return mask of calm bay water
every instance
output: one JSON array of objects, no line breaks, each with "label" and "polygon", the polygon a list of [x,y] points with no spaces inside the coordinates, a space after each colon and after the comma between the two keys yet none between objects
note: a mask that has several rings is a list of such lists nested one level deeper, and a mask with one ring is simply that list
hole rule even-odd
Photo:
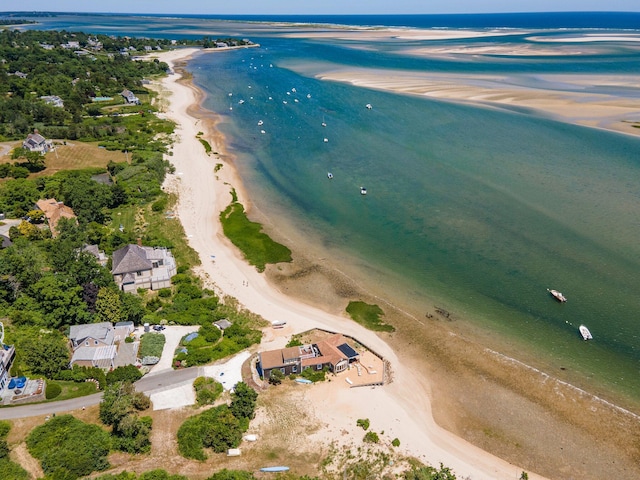
[{"label": "calm bay water", "polygon": [[[333,69],[375,68],[383,75],[395,69],[452,73],[490,73],[525,77],[525,82],[536,83],[538,75],[553,73],[615,74],[637,72],[638,54],[631,44],[612,43],[578,57],[508,56],[456,59],[423,58],[402,53],[409,42],[305,38],[308,27],[292,26],[280,29],[257,23],[212,20],[199,18],[65,16],[43,19],[45,28],[63,28],[105,33],[166,37],[225,35],[247,37],[262,45],[258,48],[198,56],[188,64],[198,84],[209,94],[205,106],[224,115],[222,127],[254,203],[276,224],[282,214],[330,250],[361,259],[394,279],[389,295],[397,288],[418,305],[427,296],[492,333],[522,340],[551,363],[582,371],[586,381],[640,399],[640,197],[640,139],[562,123],[521,111],[497,110],[365,89],[316,79],[315,74]],[[446,16],[283,19],[293,21],[465,28],[563,28],[535,33],[556,40],[585,33],[599,27],[612,34],[640,25],[638,13],[595,17],[587,14],[552,16]],[[503,37],[436,41],[438,46],[502,43],[527,44],[529,35],[514,31]],[[561,306],[548,295],[545,288],[559,288],[570,300]],[[591,329],[595,340],[583,343],[576,328],[583,323]],[[367,186],[368,196],[360,196],[359,186]],[[294,32],[301,34],[296,38],[284,37]],[[624,93],[639,96],[640,89]]]}]

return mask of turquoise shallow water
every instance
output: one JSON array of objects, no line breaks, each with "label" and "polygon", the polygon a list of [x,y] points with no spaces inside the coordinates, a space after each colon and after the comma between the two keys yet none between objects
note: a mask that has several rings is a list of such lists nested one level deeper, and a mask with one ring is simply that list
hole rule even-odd
[{"label": "turquoise shallow water", "polygon": [[[189,65],[197,83],[209,94],[204,106],[223,115],[222,127],[252,199],[276,226],[282,215],[329,250],[356,258],[377,275],[389,275],[389,296],[399,289],[418,304],[427,297],[472,321],[480,329],[525,343],[542,363],[581,372],[581,383],[600,393],[608,390],[640,399],[640,243],[640,139],[566,124],[536,116],[525,110],[505,111],[372,90],[315,79],[316,72],[356,67],[375,68],[384,73],[396,69],[457,74],[486,73],[509,76],[531,86],[544,82],[542,75],[580,72],[589,75],[627,74],[636,70],[638,54],[632,44],[608,43],[575,57],[494,56],[428,59],[402,54],[408,42],[399,40],[373,44],[364,37],[359,40],[306,39],[303,27],[301,38],[286,38],[283,31],[255,24],[207,23],[198,19],[138,22],[115,18],[109,24],[88,22],[99,32],[101,28],[131,34],[201,35],[202,30],[246,37],[262,44],[260,48],[197,56]],[[436,42],[437,46],[498,43],[529,44],[528,35],[514,32],[508,36]],[[561,306],[548,295],[546,288],[560,289],[570,300]],[[592,342],[582,342],[577,329],[584,322],[595,336]],[[550,37],[577,36],[584,31],[537,32]],[[623,95],[638,97],[640,89],[626,88]],[[369,189],[366,198],[359,194],[360,185]],[[591,87],[591,93],[603,93],[603,87]],[[555,41],[552,48],[571,46]]]}]

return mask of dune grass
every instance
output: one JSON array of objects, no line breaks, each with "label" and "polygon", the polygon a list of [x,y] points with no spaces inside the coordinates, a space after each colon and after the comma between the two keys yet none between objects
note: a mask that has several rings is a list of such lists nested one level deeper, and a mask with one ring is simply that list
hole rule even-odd
[{"label": "dune grass", "polygon": [[354,321],[371,330],[375,331],[392,332],[396,329],[391,325],[384,323],[381,318],[384,314],[383,310],[377,305],[371,305],[361,301],[351,301],[346,309],[347,312]]},{"label": "dune grass", "polygon": [[262,232],[262,225],[258,223],[250,221],[247,217],[242,204],[234,201],[220,215],[224,233],[235,246],[240,249],[248,262],[261,272],[265,270],[267,264],[273,264],[281,262],[292,262],[291,250],[285,246],[274,241],[267,235]]}]

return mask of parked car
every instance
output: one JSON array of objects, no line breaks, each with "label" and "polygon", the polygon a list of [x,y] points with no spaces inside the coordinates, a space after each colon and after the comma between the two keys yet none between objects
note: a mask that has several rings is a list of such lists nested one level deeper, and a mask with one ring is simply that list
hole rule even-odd
[{"label": "parked car", "polygon": [[153,328],[154,331],[158,331],[159,332],[165,329],[166,327],[162,325],[154,325]]}]

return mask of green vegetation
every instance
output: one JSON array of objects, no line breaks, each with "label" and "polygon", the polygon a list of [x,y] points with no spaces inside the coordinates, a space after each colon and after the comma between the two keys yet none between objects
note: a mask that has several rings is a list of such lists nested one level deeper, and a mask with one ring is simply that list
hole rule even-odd
[{"label": "green vegetation", "polygon": [[346,309],[347,312],[353,320],[367,328],[374,331],[392,332],[396,329],[391,325],[385,323],[381,320],[381,316],[385,316],[383,310],[377,305],[371,305],[361,301],[351,301],[348,305]]},{"label": "green vegetation", "polygon": [[143,375],[135,365],[119,366],[106,374],[106,381],[107,385],[111,385],[118,382],[124,382],[133,383],[140,379]]},{"label": "green vegetation", "polygon": [[95,478],[95,480],[189,480],[188,477],[181,475],[174,475],[170,474],[164,470],[158,469],[142,473],[139,477],[135,473],[123,472],[116,474],[106,474]]},{"label": "green vegetation", "polygon": [[358,419],[356,423],[356,425],[364,429],[365,431],[369,429],[370,423],[369,419],[368,418],[366,419]]},{"label": "green vegetation", "polygon": [[201,137],[203,133],[199,132],[196,137],[200,142],[203,146],[207,155],[209,155],[212,151],[212,149],[210,143],[206,140],[202,138]]},{"label": "green vegetation", "polygon": [[39,460],[46,475],[52,478],[69,479],[76,479],[90,474],[95,471],[105,470],[109,465],[107,458],[110,448],[109,434],[96,425],[87,424],[70,415],[56,416],[31,431],[26,440],[28,449],[32,456]]},{"label": "green vegetation", "polygon": [[397,447],[396,448],[400,446],[400,440],[398,438],[394,438],[391,443],[393,447]]},{"label": "green vegetation", "polygon": [[140,338],[140,345],[139,356],[142,358],[150,356],[151,357],[156,357],[160,358],[163,350],[166,339],[164,335],[160,333],[149,332],[144,334]]},{"label": "green vegetation", "polygon": [[328,367],[325,367],[321,370],[317,370],[313,368],[304,368],[300,374],[300,376],[315,383],[324,381],[328,372]]},{"label": "green vegetation", "polygon": [[379,437],[377,433],[372,431],[367,431],[364,436],[363,441],[369,443],[379,443]]},{"label": "green vegetation", "polygon": [[440,464],[440,469],[430,466],[415,466],[410,470],[404,473],[402,477],[405,480],[456,480],[456,476],[452,473],[450,469]]},{"label": "green vegetation", "polygon": [[217,453],[222,453],[231,448],[236,448],[240,443],[244,431],[248,428],[249,422],[254,416],[257,393],[243,382],[239,382],[235,387],[230,406],[224,404],[211,408],[200,414],[189,418],[182,424],[178,431],[178,445],[180,453],[185,457],[204,461],[207,457],[204,449],[208,448]]},{"label": "green vegetation", "polygon": [[137,392],[131,382],[118,382],[108,386],[104,393],[100,408],[100,419],[104,424],[112,427],[112,442],[114,448],[129,453],[147,453],[151,446],[150,436],[153,420],[149,417],[139,417],[137,412],[149,409],[151,400],[141,392]]},{"label": "green vegetation", "polygon": [[47,382],[45,393],[45,398],[48,400],[52,400],[58,397],[62,392],[62,388],[60,384],[59,383],[51,382]]},{"label": "green vegetation", "polygon": [[262,231],[262,226],[258,223],[250,221],[246,216],[243,205],[234,200],[220,215],[220,219],[222,224],[224,233],[235,246],[240,249],[246,259],[250,264],[255,266],[257,270],[261,272],[265,269],[267,264],[273,264],[281,262],[288,262],[292,261],[291,252],[287,247],[274,241]]},{"label": "green vegetation", "polygon": [[26,480],[31,479],[29,475],[19,464],[12,462],[9,457],[10,448],[6,440],[11,428],[11,424],[6,421],[0,421],[0,478],[5,479]]},{"label": "green vegetation", "polygon": [[275,385],[279,385],[281,384],[283,379],[284,379],[284,374],[281,370],[277,369],[272,369],[269,375],[269,379],[268,380],[270,384]]},{"label": "green vegetation", "polygon": [[222,393],[223,389],[222,384],[209,377],[198,377],[194,382],[194,387],[196,394],[196,403],[200,406],[213,404]]}]

